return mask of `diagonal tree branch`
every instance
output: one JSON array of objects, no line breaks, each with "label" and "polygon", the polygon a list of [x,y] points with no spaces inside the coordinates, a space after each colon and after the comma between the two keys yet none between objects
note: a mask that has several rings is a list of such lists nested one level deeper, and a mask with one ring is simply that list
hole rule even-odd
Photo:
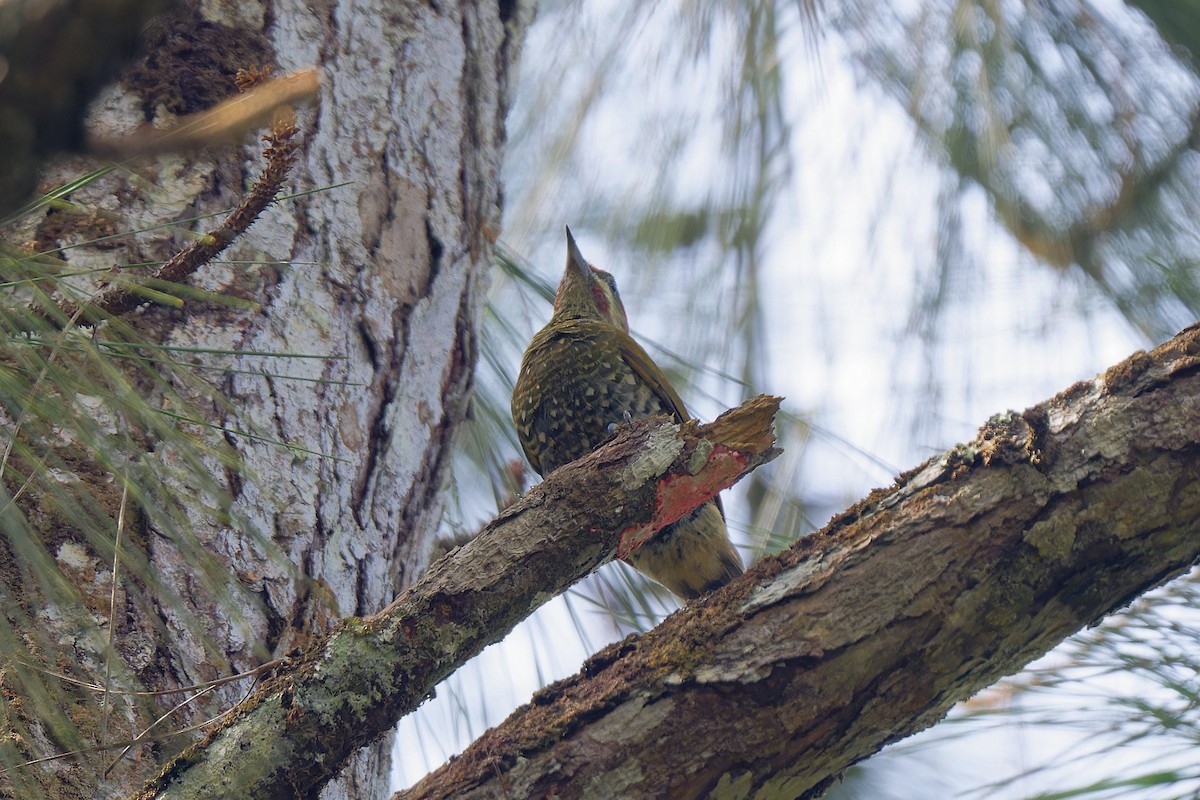
[{"label": "diagonal tree branch", "polygon": [[349,620],[263,685],[227,723],[174,761],[138,797],[312,797],[356,749],[383,735],[428,695],[434,685],[541,605],[617,553],[629,551],[658,529],[679,519],[757,466],[775,457],[772,421],[780,399],[760,396],[705,426],[666,422],[662,417],[639,420],[623,428],[614,441],[581,460],[560,469],[504,513],[470,544],[451,551],[385,610],[369,618]]},{"label": "diagonal tree branch", "polygon": [[674,615],[653,631],[608,647],[590,660],[579,675],[549,687],[453,760],[398,798],[585,797],[818,797],[842,771],[894,741],[938,722],[953,704],[1026,665],[1068,636],[1194,565],[1200,553],[1200,332],[1192,327],[1149,354],[1140,352],[1102,374],[1024,412],[994,416],[973,441],[930,460],[832,520],[826,528],[754,567],[744,578]]}]

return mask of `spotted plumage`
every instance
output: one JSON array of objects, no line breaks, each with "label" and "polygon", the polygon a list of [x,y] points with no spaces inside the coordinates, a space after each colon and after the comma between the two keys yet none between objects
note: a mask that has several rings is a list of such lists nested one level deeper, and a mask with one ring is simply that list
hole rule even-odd
[{"label": "spotted plumage", "polygon": [[[512,413],[521,445],[531,465],[541,476],[585,455],[612,435],[612,426],[629,419],[665,413],[681,421],[689,418],[682,401],[654,362],[629,334],[627,318],[612,275],[587,264],[567,230],[568,259],[549,324],[535,335],[523,358],[512,400]],[[705,504],[690,516],[661,531],[628,558],[629,563],[684,598],[694,597],[723,584],[742,573],[742,563],[728,536],[719,500]]]}]

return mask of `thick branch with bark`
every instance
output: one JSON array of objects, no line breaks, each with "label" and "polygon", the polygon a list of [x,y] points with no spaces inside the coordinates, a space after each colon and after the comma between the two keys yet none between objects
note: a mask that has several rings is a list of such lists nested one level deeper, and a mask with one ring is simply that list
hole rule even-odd
[{"label": "thick branch with bark", "polygon": [[1194,327],[1149,354],[1141,353],[1025,412],[999,415],[983,426],[976,440],[932,459],[870,496],[788,551],[759,563],[743,578],[672,616],[655,630],[608,647],[590,660],[579,675],[549,688],[400,798],[583,797],[817,797],[847,767],[942,718],[952,705],[1039,657],[1063,639],[1194,565],[1200,553],[1200,335]]},{"label": "thick branch with bark", "polygon": [[682,426],[653,417],[633,423],[595,453],[557,471],[503,514],[472,542],[445,555],[423,579],[376,616],[350,620],[262,686],[230,722],[176,760],[140,794],[144,797],[290,797],[314,795],[355,750],[389,731],[401,716],[415,708],[439,682],[480,650],[499,639],[536,608],[620,552],[628,552],[656,530],[675,521],[775,455],[772,419],[779,406],[779,398],[760,397],[702,427],[690,422]]}]

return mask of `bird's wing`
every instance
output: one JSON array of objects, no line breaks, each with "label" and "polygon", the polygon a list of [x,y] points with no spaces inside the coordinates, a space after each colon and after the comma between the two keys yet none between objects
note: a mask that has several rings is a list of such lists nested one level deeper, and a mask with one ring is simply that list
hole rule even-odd
[{"label": "bird's wing", "polygon": [[669,408],[677,421],[684,422],[690,418],[683,402],[662,371],[640,345],[629,335],[619,331],[617,338],[621,357],[633,370],[636,376],[649,386],[663,404]]},{"label": "bird's wing", "polygon": [[518,435],[518,440],[526,458],[533,469],[539,475],[543,475],[540,460],[535,453],[526,443],[524,438]]}]

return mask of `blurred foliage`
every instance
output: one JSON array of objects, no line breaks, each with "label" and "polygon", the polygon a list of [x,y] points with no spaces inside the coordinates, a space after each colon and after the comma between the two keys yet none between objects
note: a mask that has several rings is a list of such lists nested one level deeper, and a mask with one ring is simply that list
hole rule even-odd
[{"label": "blurred foliage", "polygon": [[117,0],[101,3],[72,0],[10,0],[0,4],[0,150],[4,155],[4,166],[0,173],[0,215],[6,215],[29,198],[44,158],[58,151],[83,149],[83,118],[89,102],[135,55],[140,30],[154,17],[175,5],[171,0]]},{"label": "blurred foliage", "polygon": [[[1200,210],[1200,162],[1196,129],[1200,87],[1191,65],[1163,40],[1148,20],[1121,7],[1078,0],[1056,3],[959,2],[936,0],[901,7],[843,3],[833,22],[864,69],[904,106],[938,158],[943,158],[961,185],[981,185],[987,193],[995,216],[1028,251],[1052,266],[1080,268],[1124,315],[1152,339],[1164,339],[1200,316],[1200,283],[1195,266],[1200,237],[1188,221]],[[1179,26],[1188,3],[1158,11],[1163,26]]]},{"label": "blurred foliage", "polygon": [[[194,611],[204,596],[222,605],[263,660],[271,656],[250,630],[243,612],[260,606],[262,596],[239,578],[224,559],[209,550],[196,529],[243,527],[264,556],[288,563],[266,537],[256,536],[234,512],[227,476],[246,471],[230,441],[254,433],[243,429],[222,385],[240,354],[172,343],[170,318],[153,312],[135,318],[109,317],[94,327],[79,327],[61,312],[60,301],[81,306],[113,282],[128,282],[159,264],[118,263],[122,245],[155,230],[169,239],[162,226],[126,227],[123,219],[80,198],[113,172],[111,167],[90,173],[41,197],[3,222],[0,232],[0,700],[0,765],[18,796],[33,796],[44,767],[18,767],[31,757],[54,755],[30,750],[48,738],[60,752],[84,749],[137,731],[177,702],[139,694],[144,675],[175,668],[155,653],[169,641],[188,641],[230,672],[228,633]],[[175,308],[191,304],[246,305],[243,299],[161,281],[146,289],[159,303]],[[169,222],[185,235],[196,219]],[[84,244],[99,246],[99,258],[84,253]],[[253,270],[256,266],[225,264],[228,269]],[[100,767],[116,755],[101,752]]]}]

